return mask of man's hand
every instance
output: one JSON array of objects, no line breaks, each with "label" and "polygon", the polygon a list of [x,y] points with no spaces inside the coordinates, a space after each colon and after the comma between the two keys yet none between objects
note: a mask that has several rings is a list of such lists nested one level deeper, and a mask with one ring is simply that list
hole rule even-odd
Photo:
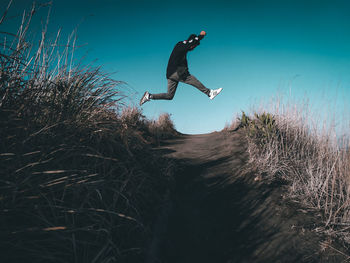
[{"label": "man's hand", "polygon": [[205,31],[201,31],[200,35],[205,36],[206,34],[206,32]]}]

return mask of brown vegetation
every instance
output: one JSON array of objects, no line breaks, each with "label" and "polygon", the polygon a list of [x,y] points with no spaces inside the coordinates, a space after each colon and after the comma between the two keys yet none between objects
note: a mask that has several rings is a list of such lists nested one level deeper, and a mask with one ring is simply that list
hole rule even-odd
[{"label": "brown vegetation", "polygon": [[340,142],[333,127],[326,120],[322,127],[305,105],[291,104],[282,105],[281,101],[277,101],[273,110],[261,110],[252,116],[247,116],[243,111],[240,121],[240,126],[246,130],[249,143],[250,160],[260,173],[262,178],[286,182],[289,186],[289,196],[300,203],[306,208],[320,214],[321,218],[319,222],[315,222],[315,231],[326,233],[333,237],[339,238],[343,241],[345,246],[349,246],[350,242],[349,236],[350,224],[350,163],[349,142],[344,139]]},{"label": "brown vegetation", "polygon": [[[122,82],[113,80],[99,69],[75,64],[73,57],[75,41],[72,37],[63,50],[59,48],[59,33],[54,43],[47,43],[44,30],[38,48],[25,40],[32,16],[40,6],[33,5],[31,12],[25,14],[23,22],[16,34],[2,33],[0,60],[0,215],[0,247],[2,260],[8,262],[91,262],[132,261],[141,262],[144,257],[146,245],[150,237],[157,209],[168,186],[169,164],[151,149],[158,139],[174,135],[174,128],[168,116],[162,116],[159,121],[146,120],[139,109],[123,107]],[[0,23],[7,21],[5,14]]]}]

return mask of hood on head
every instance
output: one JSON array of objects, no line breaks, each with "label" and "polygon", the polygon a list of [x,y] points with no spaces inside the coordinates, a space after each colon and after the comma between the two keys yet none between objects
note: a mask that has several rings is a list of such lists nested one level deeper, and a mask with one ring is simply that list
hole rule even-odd
[{"label": "hood on head", "polygon": [[197,44],[191,45],[191,44],[191,42],[194,42],[196,37],[198,36],[194,34],[191,34],[188,38],[187,40],[188,42],[191,46],[190,45],[190,49],[188,50],[192,50],[201,43],[197,42],[195,43]]}]

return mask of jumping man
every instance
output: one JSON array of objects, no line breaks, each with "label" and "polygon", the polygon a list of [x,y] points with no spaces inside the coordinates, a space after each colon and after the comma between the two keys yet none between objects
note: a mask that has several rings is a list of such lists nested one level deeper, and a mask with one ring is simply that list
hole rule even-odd
[{"label": "jumping man", "polygon": [[147,90],[144,94],[140,101],[140,105],[141,105],[148,101],[153,100],[172,100],[174,96],[179,82],[181,82],[192,85],[202,92],[206,94],[210,99],[213,99],[221,92],[222,88],[217,89],[213,90],[207,88],[195,77],[189,73],[188,69],[187,56],[187,52],[191,51],[199,45],[200,45],[200,40],[202,40],[206,34],[206,32],[202,31],[199,36],[191,34],[187,40],[181,41],[176,44],[170,56],[167,68],[167,72],[166,76],[168,81],[168,93],[150,94]]}]

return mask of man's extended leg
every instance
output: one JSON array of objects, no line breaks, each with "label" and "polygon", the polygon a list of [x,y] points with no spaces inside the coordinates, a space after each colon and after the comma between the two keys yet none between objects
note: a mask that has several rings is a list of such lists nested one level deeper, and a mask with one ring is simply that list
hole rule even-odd
[{"label": "man's extended leg", "polygon": [[192,75],[188,75],[182,82],[189,84],[195,87],[199,90],[207,95],[211,100],[215,98],[222,90],[222,88],[214,89],[209,89],[204,86],[196,77]]},{"label": "man's extended leg", "polygon": [[178,85],[179,79],[177,72],[176,72],[168,78],[168,91],[167,93],[151,94],[147,91],[146,91],[140,101],[140,106],[144,104],[146,102],[152,100],[150,99],[157,100],[169,100],[173,99],[174,96]]},{"label": "man's extended leg", "polygon": [[168,91],[167,93],[151,94],[150,95],[150,99],[157,100],[172,100],[174,96],[178,85],[178,81],[177,81],[173,79],[168,79]]},{"label": "man's extended leg", "polygon": [[191,85],[195,87],[199,90],[204,93],[208,96],[210,95],[210,89],[206,88],[196,77],[192,75],[188,75],[182,82],[186,83],[187,84]]}]

